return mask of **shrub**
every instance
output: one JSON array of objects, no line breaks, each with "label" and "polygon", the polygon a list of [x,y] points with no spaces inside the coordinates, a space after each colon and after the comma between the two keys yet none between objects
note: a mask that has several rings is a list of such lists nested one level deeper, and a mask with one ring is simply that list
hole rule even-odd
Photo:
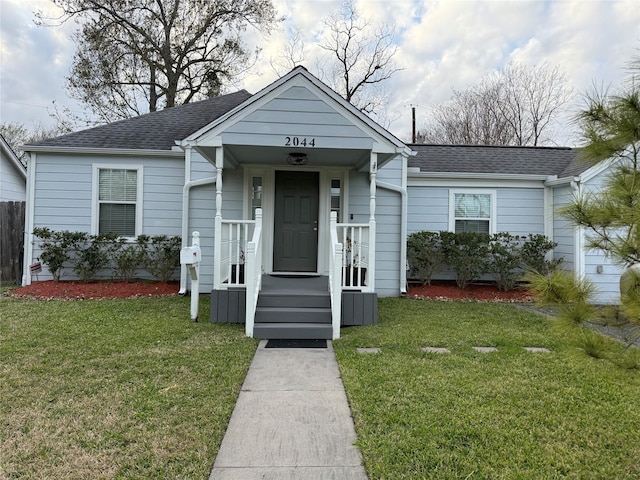
[{"label": "shrub", "polygon": [[168,281],[180,263],[181,238],[178,236],[171,237],[164,235],[152,236],[140,235],[136,241],[143,251],[144,259],[144,267],[151,275],[164,282]]},{"label": "shrub", "polygon": [[422,285],[430,284],[432,275],[442,266],[443,260],[443,253],[441,247],[441,240],[440,236],[437,232],[419,231],[409,235],[407,239],[407,257],[411,278],[418,278]]},{"label": "shrub", "polygon": [[455,270],[456,276],[456,283],[459,288],[465,288],[469,283],[478,278],[487,272],[487,259],[489,247],[489,236],[485,234],[473,232],[452,233],[454,232],[441,231],[440,236],[442,243],[442,249],[445,263],[449,265]]},{"label": "shrub", "polygon": [[124,239],[119,239],[116,244],[113,253],[113,274],[114,278],[129,282],[133,279],[137,269],[143,265],[144,259],[144,250],[139,243],[130,244]]},{"label": "shrub", "polygon": [[496,283],[499,289],[505,291],[512,290],[517,285],[519,276],[519,269],[521,262],[521,253],[522,237],[509,234],[510,233],[502,232],[491,236],[489,246],[488,268],[489,272],[497,275]]},{"label": "shrub", "polygon": [[80,234],[77,232],[61,231],[53,231],[46,227],[39,227],[34,229],[33,234],[41,240],[40,245],[41,253],[39,258],[47,267],[53,277],[54,281],[59,281],[65,264],[71,260],[71,253],[75,239]]},{"label": "shrub", "polygon": [[109,264],[117,241],[117,236],[113,234],[90,235],[81,232],[77,232],[73,240],[73,246],[74,254],[71,260],[74,266],[74,270],[82,282],[87,282],[92,280],[99,271],[106,268]]},{"label": "shrub", "polygon": [[547,275],[557,269],[562,262],[562,259],[554,259],[548,260],[546,255],[557,246],[557,242],[550,241],[546,236],[539,234],[529,234],[522,247],[521,255],[522,259],[522,267],[524,270],[537,272],[543,275]]}]

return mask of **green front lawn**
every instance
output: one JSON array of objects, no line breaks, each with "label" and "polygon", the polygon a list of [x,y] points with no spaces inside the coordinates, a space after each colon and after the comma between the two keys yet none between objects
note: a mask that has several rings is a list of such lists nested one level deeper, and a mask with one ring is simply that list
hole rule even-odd
[{"label": "green front lawn", "polygon": [[[242,327],[189,321],[189,298],[173,297],[127,300],[66,301],[0,300],[0,478],[50,479],[163,478],[204,479],[208,475],[257,344],[254,340],[245,338]],[[209,309],[206,296],[201,303],[201,318],[207,319]]]},{"label": "green front lawn", "polygon": [[[622,369],[607,361],[594,359],[575,347],[575,339],[568,334],[556,333],[544,317],[523,311],[514,306],[497,304],[384,299],[379,302],[379,326],[344,329],[334,345],[355,421],[358,439],[369,479],[498,479],[551,479],[555,478],[608,479],[640,477],[640,371]],[[419,347],[449,347],[451,354],[423,353]],[[475,353],[473,346],[498,346],[497,353]],[[379,347],[379,354],[358,354],[356,347]],[[529,353],[525,347],[547,347],[552,353]]]}]

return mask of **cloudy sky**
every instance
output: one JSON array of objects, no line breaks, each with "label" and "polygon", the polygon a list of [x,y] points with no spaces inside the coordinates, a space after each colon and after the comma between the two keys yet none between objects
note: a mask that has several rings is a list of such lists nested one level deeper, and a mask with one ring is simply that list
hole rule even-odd
[{"label": "cloudy sky", "polygon": [[[464,89],[487,74],[498,70],[511,61],[533,66],[545,63],[560,69],[576,92],[585,92],[592,84],[617,85],[627,74],[626,65],[633,55],[640,55],[640,0],[512,0],[508,1],[482,0],[357,0],[362,15],[376,22],[395,22],[397,50],[395,61],[403,69],[386,82],[391,95],[389,108],[390,130],[404,140],[409,140],[411,133],[411,105],[416,106],[418,126],[425,125],[431,108],[451,98],[452,89]],[[82,107],[67,97],[64,86],[74,52],[70,34],[74,27],[72,22],[61,28],[35,27],[33,13],[37,9],[51,9],[49,0],[0,0],[0,122],[20,122],[30,126],[37,122],[52,124],[49,116],[53,103],[81,112]],[[339,2],[331,0],[272,0],[285,20],[281,29],[267,38],[252,33],[247,36],[248,45],[258,43],[262,48],[261,57],[252,72],[239,86],[255,93],[278,77],[269,60],[280,55],[288,33],[295,25],[304,33],[305,63],[311,70],[320,52],[317,43],[322,34],[322,17],[339,6]],[[567,124],[557,127],[556,140],[560,144],[575,145],[577,138]]]}]

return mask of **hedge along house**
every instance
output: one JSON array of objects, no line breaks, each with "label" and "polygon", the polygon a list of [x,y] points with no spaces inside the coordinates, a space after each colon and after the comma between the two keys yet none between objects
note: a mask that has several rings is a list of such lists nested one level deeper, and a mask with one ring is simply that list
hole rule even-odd
[{"label": "hedge along house", "polygon": [[[408,234],[421,230],[438,231],[479,231],[491,234],[501,232],[517,235],[542,234],[558,244],[553,253],[554,257],[563,260],[562,267],[580,278],[586,278],[597,287],[595,303],[610,304],[619,303],[619,279],[623,269],[614,264],[599,251],[585,249],[586,230],[572,226],[556,211],[576,198],[586,193],[598,191],[606,179],[611,162],[605,162],[592,166],[580,160],[579,150],[569,148],[459,145],[408,145],[416,154],[408,162]],[[442,273],[439,278],[453,278]]]},{"label": "hedge along house", "polygon": [[[30,146],[28,232],[42,225],[54,230],[78,230],[93,233],[116,232],[126,237],[148,234],[182,235],[184,245],[190,244],[192,231],[199,231],[202,256],[200,267],[200,291],[212,293],[211,321],[245,322],[247,335],[263,338],[338,338],[341,324],[367,324],[377,321],[376,296],[399,296],[406,282],[402,210],[406,202],[406,161],[412,150],[301,67],[297,68],[253,96],[244,91],[178,107],[44,141]],[[25,264],[31,264],[40,254],[31,234]],[[189,288],[187,270],[181,268],[181,292]],[[27,268],[26,284],[32,282]]]},{"label": "hedge along house", "polygon": [[[181,235],[183,246],[190,245],[192,232],[199,231],[202,256],[199,271],[199,292],[211,293],[211,321],[244,323],[247,335],[262,338],[338,338],[341,325],[368,324],[377,322],[377,296],[400,296],[406,289],[406,234],[419,230],[455,230],[460,226],[475,224],[490,232],[507,231],[513,234],[543,233],[560,244],[554,254],[564,256],[566,267],[587,275],[587,255],[581,247],[584,232],[570,228],[554,211],[584,186],[597,183],[605,172],[578,163],[576,150],[553,148],[485,147],[407,145],[381,127],[300,66],[289,73],[254,95],[242,91],[43,141],[28,147],[31,157],[28,172],[25,266],[29,266],[41,253],[32,233],[35,227],[96,233],[113,232],[132,238],[138,235]],[[461,215],[455,205],[480,204],[475,217]],[[180,291],[184,293],[191,287],[187,268],[180,268]],[[23,284],[32,281],[27,267]],[[597,274],[595,280],[603,280],[607,275]]]}]

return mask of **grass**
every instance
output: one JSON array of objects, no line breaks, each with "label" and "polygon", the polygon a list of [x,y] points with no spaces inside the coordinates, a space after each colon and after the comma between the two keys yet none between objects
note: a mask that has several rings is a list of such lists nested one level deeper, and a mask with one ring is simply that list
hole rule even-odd
[{"label": "grass", "polygon": [[[256,346],[256,341],[245,338],[242,327],[189,321],[189,298],[172,297],[129,300],[67,301],[0,300],[0,478],[64,479],[149,478],[196,479],[206,478],[215,457]],[[201,305],[201,318],[208,318],[208,299],[204,298]]]},{"label": "grass", "polygon": [[[640,389],[640,372],[636,369],[625,370],[606,360],[599,360],[576,348],[578,333],[556,332],[542,316],[502,304],[382,299],[379,304],[379,326],[342,329],[342,338],[334,344],[355,422],[359,447],[370,479],[548,479],[561,478],[597,479],[640,478],[640,411],[638,404]],[[448,347],[451,354],[423,353],[419,346]],[[472,346],[497,346],[499,352],[486,354],[474,352]],[[380,347],[379,354],[357,354],[356,347]],[[524,346],[547,347],[552,353],[528,353]]]}]

